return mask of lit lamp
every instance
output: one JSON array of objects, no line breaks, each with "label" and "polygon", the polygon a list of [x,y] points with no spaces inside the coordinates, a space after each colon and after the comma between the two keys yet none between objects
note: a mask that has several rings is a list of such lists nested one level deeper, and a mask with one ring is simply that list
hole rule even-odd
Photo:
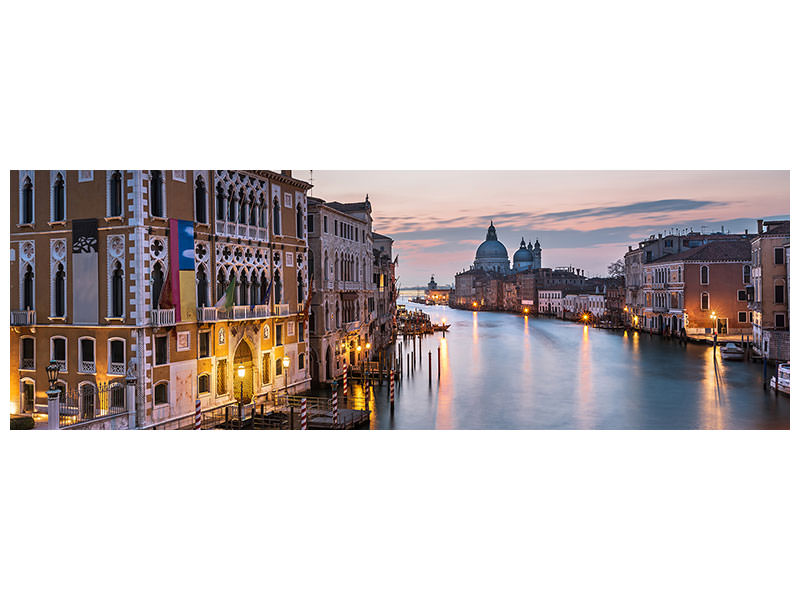
[{"label": "lit lamp", "polygon": [[47,367],[45,368],[47,375],[50,390],[54,390],[59,370],[58,365],[55,361],[51,360]]},{"label": "lit lamp", "polygon": [[288,390],[288,371],[290,363],[290,360],[288,356],[284,356],[282,360],[283,368],[284,368],[285,386],[285,390],[289,391]]}]

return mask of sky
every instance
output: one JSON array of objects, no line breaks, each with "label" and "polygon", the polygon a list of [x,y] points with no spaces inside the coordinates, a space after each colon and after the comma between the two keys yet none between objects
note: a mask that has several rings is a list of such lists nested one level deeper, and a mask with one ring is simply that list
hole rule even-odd
[{"label": "sky", "polygon": [[361,202],[368,193],[373,208],[373,230],[393,238],[395,255],[399,255],[398,279],[401,287],[425,284],[433,273],[439,285],[453,284],[455,273],[471,266],[478,245],[484,240],[489,222],[493,219],[499,240],[505,244],[511,260],[522,239],[541,242],[543,267],[573,266],[585,270],[587,275],[606,275],[609,264],[622,257],[629,247],[654,234],[690,227],[697,231],[755,231],[757,219],[789,218],[789,171],[295,171],[295,177],[313,181],[312,195],[328,201]]}]

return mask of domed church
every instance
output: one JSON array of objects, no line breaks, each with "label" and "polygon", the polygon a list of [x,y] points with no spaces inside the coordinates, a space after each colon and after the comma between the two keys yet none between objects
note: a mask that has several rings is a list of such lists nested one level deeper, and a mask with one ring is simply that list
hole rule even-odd
[{"label": "domed church", "polygon": [[[497,233],[492,221],[487,231],[486,238],[478,247],[473,268],[477,270],[506,274],[511,272],[507,249],[497,238]],[[527,247],[523,238],[520,247],[515,253],[513,259],[513,271],[517,272],[541,268],[541,247],[537,239],[535,246],[528,243]]]}]

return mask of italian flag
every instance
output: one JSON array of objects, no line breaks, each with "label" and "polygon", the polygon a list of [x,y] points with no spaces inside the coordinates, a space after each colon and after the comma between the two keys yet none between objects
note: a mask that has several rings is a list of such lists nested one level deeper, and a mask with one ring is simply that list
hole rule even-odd
[{"label": "italian flag", "polygon": [[220,309],[228,309],[233,306],[234,302],[235,288],[235,279],[232,279],[227,288],[224,295],[220,298],[218,302],[216,303],[215,308]]}]

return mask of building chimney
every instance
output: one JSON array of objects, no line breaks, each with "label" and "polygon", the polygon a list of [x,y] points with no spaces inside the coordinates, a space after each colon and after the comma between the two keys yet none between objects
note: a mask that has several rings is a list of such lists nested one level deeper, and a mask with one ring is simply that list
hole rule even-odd
[{"label": "building chimney", "polygon": [[745,229],[744,233],[746,237],[748,234],[748,229]]},{"label": "building chimney", "polygon": [[292,170],[282,170],[281,173],[281,175],[288,177],[292,177]]},{"label": "building chimney", "polygon": [[757,222],[757,231],[759,235],[763,233],[763,219],[758,219]]}]

